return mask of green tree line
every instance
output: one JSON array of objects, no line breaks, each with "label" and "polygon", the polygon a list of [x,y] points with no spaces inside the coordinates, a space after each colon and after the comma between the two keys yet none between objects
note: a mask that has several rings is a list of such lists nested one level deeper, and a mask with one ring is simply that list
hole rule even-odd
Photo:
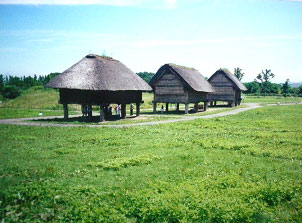
[{"label": "green tree line", "polygon": [[36,76],[38,75],[30,76],[24,76],[20,77],[16,76],[5,76],[1,74],[0,75],[0,98],[5,98],[12,99],[18,97],[22,92],[22,91],[26,90],[31,87],[36,86],[43,86],[53,78],[60,73],[50,73],[50,74],[43,76]]}]

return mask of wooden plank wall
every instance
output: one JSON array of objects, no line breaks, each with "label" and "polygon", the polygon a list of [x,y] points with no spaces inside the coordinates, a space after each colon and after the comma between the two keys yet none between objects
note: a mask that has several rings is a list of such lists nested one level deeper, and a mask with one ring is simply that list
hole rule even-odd
[{"label": "wooden plank wall", "polygon": [[189,91],[188,94],[188,101],[191,103],[195,103],[205,101],[209,100],[208,99],[208,93],[204,92]]},{"label": "wooden plank wall", "polygon": [[66,103],[67,104],[83,104],[100,105],[104,103],[110,103],[123,104],[136,103],[141,101],[142,99],[142,92],[140,91],[94,91],[86,90],[64,89],[60,89],[60,103],[62,104]]},{"label": "wooden plank wall", "polygon": [[188,99],[188,93],[184,86],[184,85],[179,77],[175,75],[170,73],[167,73],[162,75],[162,76],[155,85],[154,90],[154,101],[156,102],[179,103],[186,103]]},{"label": "wooden plank wall", "polygon": [[215,90],[215,92],[214,93],[210,93],[209,96],[208,95],[210,101],[234,101],[235,99],[235,91],[233,83],[223,74],[218,74],[214,76],[210,81],[211,84]]}]

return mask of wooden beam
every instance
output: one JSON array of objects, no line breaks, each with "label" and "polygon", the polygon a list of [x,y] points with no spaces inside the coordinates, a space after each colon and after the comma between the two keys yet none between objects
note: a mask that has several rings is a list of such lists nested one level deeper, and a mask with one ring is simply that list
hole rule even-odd
[{"label": "wooden beam", "polygon": [[208,106],[208,102],[204,102],[204,111],[206,111]]},{"label": "wooden beam", "polygon": [[176,111],[179,111],[179,103],[177,103],[176,106]]},{"label": "wooden beam", "polygon": [[166,103],[166,112],[168,112],[169,108],[169,103]]},{"label": "wooden beam", "polygon": [[136,116],[139,116],[140,114],[140,104],[138,101],[136,104]]},{"label": "wooden beam", "polygon": [[65,104],[63,104],[64,115],[64,119],[67,120],[68,118],[68,104],[63,103]]},{"label": "wooden beam", "polygon": [[126,115],[126,104],[121,104],[121,118],[124,119],[125,119]]},{"label": "wooden beam", "polygon": [[155,102],[153,102],[153,113],[156,113],[157,103]]},{"label": "wooden beam", "polygon": [[198,111],[198,103],[195,103],[194,108],[196,111],[197,113]]},{"label": "wooden beam", "polygon": [[189,104],[187,102],[185,105],[185,114],[188,114],[189,108]]},{"label": "wooden beam", "polygon": [[88,118],[91,119],[92,117],[92,105],[91,104],[87,105],[88,107]]},{"label": "wooden beam", "polygon": [[102,104],[100,107],[100,122],[103,122],[105,119],[104,111],[104,107]]}]

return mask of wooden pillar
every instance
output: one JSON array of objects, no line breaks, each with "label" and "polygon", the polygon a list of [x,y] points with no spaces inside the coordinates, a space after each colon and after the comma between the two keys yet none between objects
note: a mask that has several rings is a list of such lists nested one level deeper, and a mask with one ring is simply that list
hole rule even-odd
[{"label": "wooden pillar", "polygon": [[185,105],[185,114],[188,114],[189,108],[189,104],[187,102]]},{"label": "wooden pillar", "polygon": [[179,103],[177,103],[176,106],[176,111],[179,111]]},{"label": "wooden pillar", "polygon": [[213,105],[213,101],[211,101],[210,104],[211,108]]},{"label": "wooden pillar", "polygon": [[218,105],[217,104],[217,101],[214,101],[214,106]]},{"label": "wooden pillar", "polygon": [[140,104],[138,101],[136,104],[136,116],[139,116],[140,114]]},{"label": "wooden pillar", "polygon": [[125,119],[126,115],[126,104],[121,104],[121,118],[124,119]]},{"label": "wooden pillar", "polygon": [[130,105],[130,116],[133,116],[133,107],[134,107],[132,103]]},{"label": "wooden pillar", "polygon": [[100,107],[100,122],[103,122],[105,120],[104,107],[102,104]]},{"label": "wooden pillar", "polygon": [[167,113],[169,109],[169,105],[168,107],[169,103],[166,103],[166,111]]},{"label": "wooden pillar", "polygon": [[204,111],[206,111],[208,106],[208,102],[204,102]]},{"label": "wooden pillar", "polygon": [[157,103],[155,102],[153,102],[153,113],[156,113]]},{"label": "wooden pillar", "polygon": [[195,103],[194,106],[195,111],[196,110],[197,113],[198,111],[198,103]]},{"label": "wooden pillar", "polygon": [[68,118],[68,104],[64,103],[63,105],[64,115],[64,119],[67,120]]},{"label": "wooden pillar", "polygon": [[90,103],[88,106],[88,118],[91,119],[92,117],[92,106]]}]

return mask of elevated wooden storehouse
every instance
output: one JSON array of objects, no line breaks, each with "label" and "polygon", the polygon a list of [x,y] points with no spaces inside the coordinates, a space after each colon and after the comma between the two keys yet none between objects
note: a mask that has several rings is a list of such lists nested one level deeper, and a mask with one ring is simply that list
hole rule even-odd
[{"label": "elevated wooden storehouse", "polygon": [[209,100],[211,103],[211,105],[216,104],[217,101],[226,101],[231,106],[235,106],[240,105],[241,101],[241,92],[247,90],[245,86],[240,82],[236,76],[232,74],[229,70],[225,69],[218,69],[208,80],[213,87],[215,91],[215,92],[209,94]]},{"label": "elevated wooden storehouse", "polygon": [[100,121],[104,120],[106,112],[106,106],[112,103],[121,104],[121,112],[123,119],[126,114],[126,104],[135,103],[136,107],[137,115],[139,115],[140,105],[142,102],[142,91],[152,91],[151,87],[142,79],[136,74],[119,61],[109,57],[89,54],[65,71],[57,76],[48,83],[47,82],[46,87],[59,89],[60,95],[59,103],[63,104],[64,110],[64,117],[68,119],[68,113],[67,104],[84,104],[90,106],[95,105],[100,106]]},{"label": "elevated wooden storehouse", "polygon": [[172,64],[166,64],[161,67],[153,77],[150,82],[154,92],[153,111],[156,112],[156,103],[166,103],[166,112],[168,109],[168,104],[173,103],[177,104],[177,110],[179,110],[179,104],[181,103],[185,104],[185,113],[188,113],[188,108],[189,103],[195,103],[195,107],[198,107],[198,102],[204,102],[204,111],[207,107],[208,97],[208,93],[213,92],[213,88],[209,83],[198,71],[193,68],[189,68]]}]

